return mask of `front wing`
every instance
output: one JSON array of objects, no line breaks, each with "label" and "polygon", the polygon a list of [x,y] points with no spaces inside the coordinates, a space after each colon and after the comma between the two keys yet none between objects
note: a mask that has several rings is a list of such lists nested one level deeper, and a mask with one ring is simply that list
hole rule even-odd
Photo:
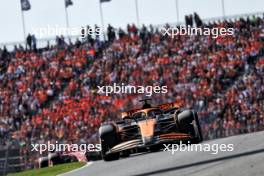
[{"label": "front wing", "polygon": [[145,148],[154,145],[166,143],[173,142],[175,143],[176,142],[188,140],[193,138],[191,135],[183,133],[166,133],[168,134],[163,134],[151,137],[149,140],[136,139],[120,143],[112,148],[107,152],[105,153],[107,154],[119,152],[132,149],[141,148]]}]

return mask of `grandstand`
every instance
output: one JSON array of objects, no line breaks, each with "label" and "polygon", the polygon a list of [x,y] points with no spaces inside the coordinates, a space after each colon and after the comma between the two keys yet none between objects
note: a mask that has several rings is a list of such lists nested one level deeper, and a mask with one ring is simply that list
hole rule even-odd
[{"label": "grandstand", "polygon": [[[128,29],[111,34],[111,39],[104,41],[89,36],[86,40],[69,43],[62,37],[57,37],[57,44],[35,49],[25,49],[25,47],[17,47],[12,51],[0,48],[0,145],[18,144],[29,148],[31,143],[44,143],[48,141],[87,143],[97,142],[97,129],[102,122],[117,119],[120,112],[138,106],[137,101],[142,95],[121,94],[106,96],[97,94],[97,85],[110,85],[114,83],[146,86],[151,85],[168,86],[168,94],[155,94],[152,98],[154,104],[177,101],[184,107],[192,108],[198,111],[201,121],[205,138],[210,139],[251,132],[259,131],[264,129],[264,17],[260,15],[236,19],[203,23],[203,27],[233,27],[236,33],[232,36],[223,36],[213,39],[209,36],[178,36],[174,39],[162,36],[157,30],[149,28],[139,28],[135,26],[129,26]],[[38,156],[34,156],[31,162]]]}]

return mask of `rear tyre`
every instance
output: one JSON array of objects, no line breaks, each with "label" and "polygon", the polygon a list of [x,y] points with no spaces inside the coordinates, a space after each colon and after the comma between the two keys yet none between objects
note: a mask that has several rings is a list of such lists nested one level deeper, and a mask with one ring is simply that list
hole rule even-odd
[{"label": "rear tyre", "polygon": [[122,151],[120,154],[120,157],[125,158],[129,157],[131,153],[129,150],[124,150],[126,151]]},{"label": "rear tyre", "polygon": [[180,130],[181,132],[189,134],[194,137],[193,138],[191,141],[191,143],[198,143],[204,140],[203,139],[201,128],[199,122],[197,113],[193,111],[189,110],[185,110],[179,114],[178,115],[178,119]]},{"label": "rear tyre", "polygon": [[159,145],[154,145],[149,147],[150,152],[157,152],[161,150],[161,146]]},{"label": "rear tyre", "polygon": [[119,152],[115,153],[113,153],[107,154],[108,151],[113,147],[118,144],[118,138],[115,127],[112,125],[104,125],[99,128],[99,134],[101,145],[101,151],[102,159],[106,161],[118,160],[120,156]]}]

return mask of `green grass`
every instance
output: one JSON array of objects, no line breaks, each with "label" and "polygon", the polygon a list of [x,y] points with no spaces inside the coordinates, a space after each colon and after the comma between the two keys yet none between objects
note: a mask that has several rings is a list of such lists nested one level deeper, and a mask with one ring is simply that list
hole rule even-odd
[{"label": "green grass", "polygon": [[52,167],[49,167],[37,169],[29,170],[17,173],[9,174],[7,175],[10,176],[55,176],[59,174],[65,173],[75,169],[81,167],[86,164],[83,162],[73,162],[75,163],[71,163],[56,165]]}]

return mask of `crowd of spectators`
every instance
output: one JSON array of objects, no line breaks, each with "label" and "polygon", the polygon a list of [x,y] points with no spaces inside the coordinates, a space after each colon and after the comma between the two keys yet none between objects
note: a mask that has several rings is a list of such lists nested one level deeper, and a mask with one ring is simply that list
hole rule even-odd
[{"label": "crowd of spectators", "polygon": [[138,101],[143,96],[138,94],[113,94],[106,96],[97,93],[97,86],[113,85],[113,83],[140,86],[156,85],[168,87],[168,94],[155,94],[151,97],[154,104],[158,104],[175,101],[187,108],[192,108],[198,111],[205,138],[209,139],[262,130],[264,129],[264,102],[263,98],[264,92],[264,64],[263,60],[264,48],[263,42],[264,18],[258,17],[251,19],[238,19],[234,21],[223,21],[208,23],[198,23],[203,27],[232,27],[235,31],[234,36],[220,36],[214,40],[211,36],[178,36],[174,38],[163,36],[154,26],[138,28],[134,25],[128,25],[126,31],[122,29],[117,30],[109,24],[108,33],[109,40],[105,41],[90,38],[86,40],[68,44],[61,38],[57,38],[57,45],[40,50],[25,50],[20,48],[10,53],[4,50],[0,51],[1,58],[6,58],[5,64],[1,64],[0,87],[0,135],[3,143],[11,139],[21,144],[44,143],[50,140],[64,142],[72,141],[86,143],[97,141],[97,129],[102,122],[116,120],[120,112],[126,110],[140,106]]},{"label": "crowd of spectators", "polygon": [[65,81],[72,79],[79,72],[86,67],[87,63],[86,56],[87,54],[80,50],[73,47],[71,48],[59,49],[55,47],[39,52],[28,50],[18,49],[12,53],[9,54],[9,60],[8,65],[3,66],[3,71],[5,68],[5,72],[1,74],[0,79],[1,82],[0,87],[0,105],[1,127],[0,129],[1,139],[10,138],[11,132],[22,130],[23,124],[28,124],[28,121],[34,120],[35,115],[41,112],[41,108],[47,103],[54,98],[56,92],[58,92],[63,88]]},{"label": "crowd of spectators", "polygon": [[219,112],[216,116],[220,118],[215,118],[209,123],[204,123],[204,128],[205,136],[210,139],[221,137],[225,137],[237,134],[254,132],[258,131],[263,130],[264,124],[264,85],[263,87],[264,79],[264,59],[262,56],[255,64],[251,66],[247,66],[245,73],[223,94],[218,96],[213,102],[214,106],[213,105],[214,111]]}]

